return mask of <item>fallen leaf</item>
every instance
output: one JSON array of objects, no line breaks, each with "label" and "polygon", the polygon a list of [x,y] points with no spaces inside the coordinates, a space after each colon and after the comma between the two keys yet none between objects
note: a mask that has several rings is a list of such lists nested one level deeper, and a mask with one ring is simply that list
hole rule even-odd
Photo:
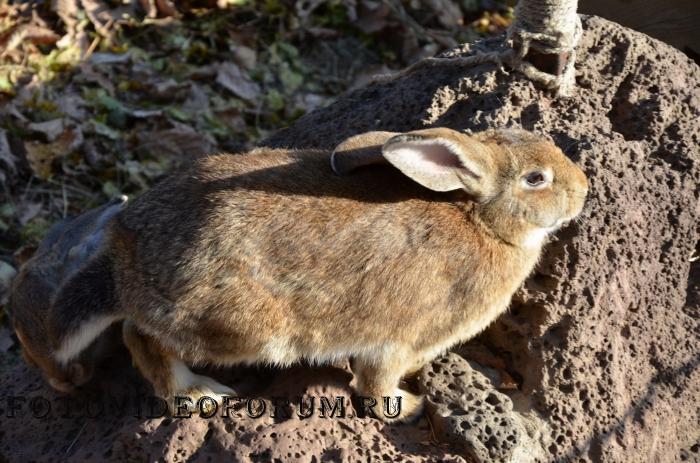
[{"label": "fallen leaf", "polygon": [[245,133],[248,127],[244,119],[237,110],[228,110],[224,111],[218,112],[217,111],[216,116],[227,128],[233,132],[238,133]]},{"label": "fallen leaf", "polygon": [[190,85],[190,82],[185,82],[179,83],[173,79],[165,79],[167,80],[160,81],[149,87],[148,91],[150,96],[157,101],[170,102],[183,100],[187,96]]},{"label": "fallen leaf", "polygon": [[0,116],[3,118],[15,119],[19,122],[23,124],[29,122],[27,118],[20,112],[14,103],[8,103],[6,104],[0,105]]},{"label": "fallen leaf", "polygon": [[23,265],[26,262],[33,256],[37,248],[37,246],[30,244],[25,244],[19,248],[14,252],[12,256],[15,263],[19,266]]},{"label": "fallen leaf", "polygon": [[85,14],[100,35],[109,39],[114,32],[113,24],[120,23],[128,21],[127,17],[134,17],[135,11],[133,2],[122,3],[122,6],[115,8],[110,8],[109,4],[100,0],[80,0],[85,12]]},{"label": "fallen leaf", "polygon": [[146,18],[156,18],[158,14],[158,10],[154,0],[139,0],[141,6],[146,13]]},{"label": "fallen leaf", "polygon": [[217,74],[217,65],[205,65],[203,66],[198,66],[193,69],[189,74],[189,78],[196,80],[206,80],[214,78]]},{"label": "fallen leaf", "polygon": [[260,94],[260,88],[257,83],[253,82],[248,75],[244,72],[235,64],[231,62],[218,63],[216,82],[234,94],[247,101],[254,101],[258,99]]},{"label": "fallen leaf", "polygon": [[86,115],[85,106],[85,101],[78,95],[67,93],[54,100],[58,110],[63,115],[69,117],[77,121],[81,121],[85,119]]},{"label": "fallen leaf", "polygon": [[22,202],[17,208],[17,214],[19,223],[24,226],[28,223],[33,219],[38,216],[42,209],[42,204],[34,202]]},{"label": "fallen leaf", "polygon": [[257,55],[255,50],[246,46],[242,45],[237,45],[232,51],[233,55],[233,59],[240,65],[249,71],[255,67],[257,60]]},{"label": "fallen leaf", "polygon": [[97,134],[103,136],[112,140],[117,140],[121,137],[121,133],[119,131],[115,130],[104,124],[94,120],[90,120],[84,125],[86,133],[90,133]]},{"label": "fallen leaf", "polygon": [[371,1],[362,1],[358,9],[358,18],[354,24],[359,30],[366,34],[370,34],[375,33],[387,27],[391,14],[391,9],[386,3]]},{"label": "fallen leaf", "polygon": [[17,272],[15,268],[7,262],[0,260],[0,304],[4,305],[7,301],[12,282]]},{"label": "fallen leaf", "polygon": [[161,16],[168,17],[180,17],[179,13],[173,3],[169,0],[155,0],[158,11]]},{"label": "fallen leaf", "polygon": [[12,336],[12,332],[8,328],[4,326],[0,326],[0,353],[4,353],[9,351],[15,344]]},{"label": "fallen leaf", "polygon": [[322,106],[327,99],[322,95],[317,94],[313,93],[307,93],[303,94],[300,94],[295,97],[295,107],[300,109],[307,113],[313,110]]},{"label": "fallen leaf", "polygon": [[82,132],[79,127],[69,127],[51,143],[31,142],[25,142],[26,158],[33,172],[39,177],[43,179],[47,179],[51,177],[52,171],[52,164],[55,159],[65,156],[79,147],[83,141],[83,137]]},{"label": "fallen leaf", "polygon": [[75,34],[76,27],[78,23],[78,19],[77,18],[79,10],[79,0],[52,0],[50,4],[53,11],[60,17],[69,33],[71,36]]},{"label": "fallen leaf", "polygon": [[169,162],[175,161],[176,163],[193,159],[197,157],[212,153],[216,145],[215,141],[208,134],[200,133],[196,131],[188,125],[178,123],[173,121],[173,128],[169,129],[143,133],[138,135],[139,144],[136,150],[145,155],[149,155],[156,158],[164,159]]},{"label": "fallen leaf", "polygon": [[82,62],[80,66],[80,73],[74,79],[74,83],[80,84],[81,83],[96,83],[104,89],[110,95],[115,95],[115,87],[110,78],[104,75],[96,69],[88,62]]},{"label": "fallen leaf", "polygon": [[102,65],[121,64],[129,62],[131,58],[131,54],[127,52],[127,53],[118,54],[114,53],[102,53],[96,52],[91,55],[88,60],[91,64],[98,65]]},{"label": "fallen leaf", "polygon": [[342,35],[340,31],[333,29],[321,27],[310,27],[304,30],[315,38],[322,39],[336,39]]},{"label": "fallen leaf", "polygon": [[0,161],[10,175],[14,175],[17,171],[17,164],[18,160],[16,156],[12,153],[7,137],[6,132],[0,128]]},{"label": "fallen leaf", "polygon": [[30,24],[26,24],[19,27],[11,34],[0,55],[8,54],[23,44],[28,43],[39,45],[47,45],[56,43],[60,38],[60,36],[48,28]]},{"label": "fallen leaf", "polygon": [[459,7],[455,2],[448,0],[423,0],[423,3],[429,8],[430,8],[437,17],[438,21],[447,29],[453,29],[461,25],[463,20],[462,13]]},{"label": "fallen leaf", "polygon": [[153,117],[157,117],[162,116],[163,112],[162,110],[133,110],[129,112],[131,116],[138,119],[145,119]]},{"label": "fallen leaf", "polygon": [[190,88],[189,94],[182,106],[183,111],[191,113],[202,113],[210,111],[210,98],[201,86],[194,83]]},{"label": "fallen leaf", "polygon": [[303,75],[299,73],[292,70],[288,63],[283,63],[280,67],[278,72],[278,76],[287,91],[292,92],[299,88],[303,84],[304,80]]},{"label": "fallen leaf", "polygon": [[49,142],[55,141],[60,135],[64,133],[69,126],[68,121],[64,117],[43,122],[34,123],[28,124],[28,129],[33,132],[41,134]]}]

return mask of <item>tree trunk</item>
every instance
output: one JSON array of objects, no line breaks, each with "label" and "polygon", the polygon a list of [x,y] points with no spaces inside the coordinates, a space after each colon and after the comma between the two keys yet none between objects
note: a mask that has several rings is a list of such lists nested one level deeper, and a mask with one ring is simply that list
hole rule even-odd
[{"label": "tree trunk", "polygon": [[578,0],[520,0],[516,6],[515,19],[508,31],[508,37],[516,53],[512,63],[514,67],[533,79],[541,82],[561,95],[569,95],[575,85],[574,77],[575,48],[581,36],[581,22],[576,12]]}]

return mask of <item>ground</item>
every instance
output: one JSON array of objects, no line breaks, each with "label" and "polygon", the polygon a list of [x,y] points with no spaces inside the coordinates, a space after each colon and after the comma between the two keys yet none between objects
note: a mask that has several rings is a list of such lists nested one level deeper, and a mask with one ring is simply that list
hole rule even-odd
[{"label": "ground", "polygon": [[[468,131],[495,126],[522,127],[548,136],[585,170],[591,182],[588,204],[579,221],[559,233],[546,247],[544,259],[513,300],[511,310],[475,341],[424,369],[418,387],[435,399],[424,419],[415,426],[382,426],[375,420],[247,419],[240,410],[235,420],[171,420],[167,418],[35,419],[29,414],[0,422],[1,455],[47,461],[55,454],[81,461],[98,458],[117,460],[208,460],[224,451],[236,458],[263,461],[271,459],[333,461],[346,457],[422,461],[460,461],[477,456],[483,461],[516,461],[526,451],[534,461],[641,462],[698,461],[700,380],[697,328],[700,306],[700,217],[700,150],[700,68],[673,48],[598,18],[585,18],[577,72],[577,93],[569,100],[556,99],[516,73],[506,74],[493,65],[425,69],[393,81],[373,84],[344,96],[261,141],[268,146],[331,147],[343,138],[368,129],[404,131],[437,124]],[[83,145],[92,136],[121,161],[113,163],[115,190],[135,194],[154,180],[139,170],[150,164],[157,176],[169,169],[144,154],[185,129],[160,103],[161,115],[133,114],[131,99],[110,119],[114,98],[107,93],[101,119],[83,134]],[[300,394],[348,395],[348,375],[343,369],[297,367],[283,371],[228,371],[217,374],[227,384],[246,384],[263,397]],[[17,361],[2,368],[0,397],[40,395],[56,401],[36,371]],[[62,212],[63,183],[40,183],[45,192],[34,193],[40,177],[9,190],[15,197],[48,198],[25,223]],[[144,392],[144,385],[123,361],[109,366],[94,389],[123,396]],[[246,69],[236,60],[236,67],[222,73],[218,67],[190,85],[179,101],[196,101],[191,89],[203,85],[227,93],[225,82],[244,82],[233,69]],[[129,133],[146,123],[146,138],[109,138],[104,128]],[[49,164],[56,178],[65,179],[69,154]],[[7,130],[10,148],[38,142],[20,138],[28,132]],[[92,71],[122,66],[140,70],[138,59],[129,57],[127,63],[93,64]],[[48,126],[40,146],[71,141],[62,127],[52,143]],[[496,43],[488,41],[477,46],[456,48],[450,56],[490,49]],[[114,82],[96,78],[72,84],[100,87]],[[250,127],[251,106],[243,106],[239,113]],[[37,433],[52,436],[41,446],[33,445]],[[233,87],[244,95],[256,86]],[[21,120],[10,105],[9,121]],[[94,202],[107,197],[98,187]],[[80,197],[66,186],[66,198]],[[475,393],[473,398],[458,396],[462,391]],[[263,130],[267,119],[255,116]],[[133,79],[146,86],[147,76]],[[209,133],[198,128],[191,137]],[[492,424],[505,422],[505,432]],[[185,145],[183,138],[169,150]],[[130,150],[145,144],[148,150]]]}]

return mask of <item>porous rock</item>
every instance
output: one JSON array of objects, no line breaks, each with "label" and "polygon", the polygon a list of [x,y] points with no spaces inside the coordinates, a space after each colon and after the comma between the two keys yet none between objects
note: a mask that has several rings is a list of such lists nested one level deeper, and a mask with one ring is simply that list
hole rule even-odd
[{"label": "porous rock", "polygon": [[[569,99],[554,99],[517,73],[504,74],[491,64],[473,67],[445,66],[421,69],[393,81],[373,84],[340,98],[335,104],[307,115],[266,142],[269,146],[332,148],[345,137],[368,130],[406,131],[435,125],[473,131],[494,127],[522,127],[548,136],[587,172],[591,182],[590,198],[580,220],[558,233],[546,249],[540,264],[513,301],[510,313],[502,317],[478,339],[498,355],[519,389],[508,393],[513,411],[504,396],[492,391],[504,411],[500,412],[481,395],[482,409],[473,402],[460,404],[461,394],[487,385],[481,376],[451,355],[455,371],[462,368],[471,381],[459,380],[459,391],[425,383],[435,401],[426,414],[436,425],[435,437],[450,441],[436,444],[424,418],[418,425],[384,425],[374,419],[272,418],[251,419],[247,417],[178,420],[102,413],[93,419],[84,415],[35,418],[29,412],[8,419],[8,403],[0,403],[0,461],[208,461],[227,454],[232,461],[336,461],[340,460],[453,461],[495,461],[532,442],[530,456],[534,461],[579,462],[659,462],[698,461],[700,454],[698,340],[700,261],[692,259],[699,242],[700,126],[700,70],[678,50],[597,17],[583,19],[584,33],[578,52],[576,93]],[[285,371],[233,370],[217,379],[238,387],[239,375],[256,380],[247,390],[253,397],[292,396],[309,392],[348,395],[349,374],[337,369],[301,366]],[[2,354],[0,365],[0,397],[41,395],[56,400],[36,371]],[[148,394],[148,388],[126,361],[107,366],[92,387],[100,395]],[[452,404],[474,416],[502,417],[507,423],[492,457],[485,427],[469,434],[459,432],[440,411]],[[490,41],[452,51],[453,56],[495,46]],[[509,448],[509,435],[517,441]]]},{"label": "porous rock", "polygon": [[[518,73],[505,74],[490,64],[468,67],[447,64],[419,69],[409,75],[353,92],[329,107],[307,115],[269,140],[271,146],[332,148],[345,137],[368,130],[405,131],[438,125],[471,132],[494,127],[520,127],[547,136],[587,172],[591,185],[586,207],[577,222],[562,230],[548,244],[538,267],[515,297],[509,314],[503,316],[478,339],[501,354],[512,377],[519,378],[519,391],[548,425],[547,462],[662,462],[700,460],[700,345],[697,326],[700,315],[700,106],[700,68],[677,49],[598,17],[584,17],[576,67],[577,88],[571,98],[552,98]],[[495,49],[496,39],[450,51],[449,57]]]},{"label": "porous rock", "polygon": [[453,444],[480,461],[494,461],[506,463],[526,462],[546,459],[546,448],[543,432],[547,425],[533,413],[527,415],[514,411],[513,403],[510,397],[498,391],[487,376],[478,371],[482,367],[465,359],[456,353],[448,353],[425,367],[420,374],[421,393],[426,394],[428,410],[433,428],[439,440]]}]

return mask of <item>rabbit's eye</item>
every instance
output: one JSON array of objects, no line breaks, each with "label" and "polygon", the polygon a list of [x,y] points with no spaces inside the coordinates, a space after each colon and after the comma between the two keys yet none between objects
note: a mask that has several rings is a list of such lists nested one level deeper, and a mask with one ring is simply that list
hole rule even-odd
[{"label": "rabbit's eye", "polygon": [[548,172],[538,171],[533,171],[528,173],[523,176],[523,180],[526,186],[530,188],[540,188],[544,186],[551,181],[551,177]]}]

